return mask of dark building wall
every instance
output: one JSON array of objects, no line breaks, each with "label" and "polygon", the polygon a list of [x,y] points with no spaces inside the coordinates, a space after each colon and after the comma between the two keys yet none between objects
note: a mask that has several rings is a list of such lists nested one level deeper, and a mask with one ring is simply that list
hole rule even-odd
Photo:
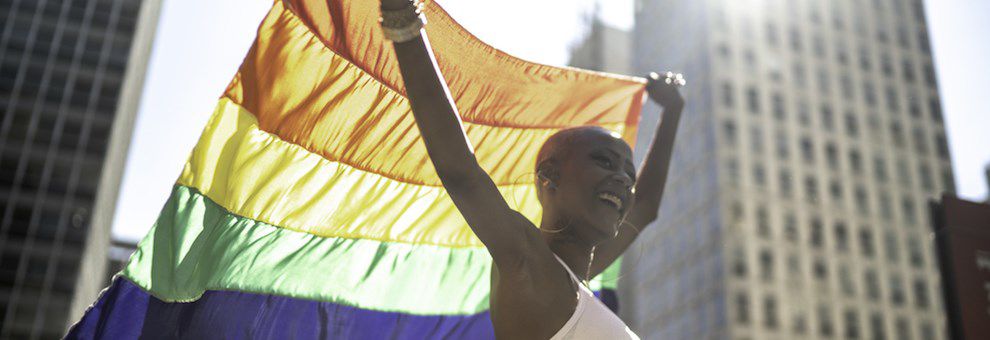
[{"label": "dark building wall", "polygon": [[0,0],[0,16],[3,22],[0,35],[0,217],[0,338],[30,339],[60,337],[63,331],[89,223],[136,25],[141,0]]},{"label": "dark building wall", "polygon": [[[683,73],[689,84],[680,90],[687,103],[681,118],[672,156],[663,200],[657,221],[643,231],[624,257],[620,296],[622,316],[638,335],[645,339],[688,338],[711,339],[724,337],[726,333],[725,298],[721,277],[725,259],[720,242],[723,226],[719,212],[716,144],[710,90],[711,66],[708,61],[706,20],[703,1],[639,1],[633,31],[633,74],[670,71]],[[639,135],[634,150],[638,161],[644,157],[661,118],[660,107],[650,102],[644,106]]]}]

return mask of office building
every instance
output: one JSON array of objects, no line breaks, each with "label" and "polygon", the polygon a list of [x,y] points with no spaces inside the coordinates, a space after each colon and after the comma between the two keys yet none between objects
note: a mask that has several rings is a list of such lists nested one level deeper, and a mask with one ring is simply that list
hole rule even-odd
[{"label": "office building", "polygon": [[[60,338],[71,321],[68,315],[78,279],[95,275],[105,281],[104,271],[92,272],[82,269],[84,254],[96,240],[105,238],[109,244],[110,220],[133,122],[159,6],[157,0],[73,0],[51,1],[1,0],[0,8],[0,103],[0,217],[0,339]],[[104,248],[101,260],[105,269],[106,253]]]},{"label": "office building", "polygon": [[[688,102],[681,124],[658,222],[648,228],[626,254],[620,290],[621,316],[645,339],[945,339],[947,333],[927,203],[954,186],[922,0],[824,1],[798,0],[637,0],[632,59],[635,73],[670,70],[683,71],[689,84],[682,90]],[[656,122],[657,107],[646,107],[636,152],[642,155]]]},{"label": "office building", "polygon": [[593,12],[587,21],[589,29],[584,38],[571,48],[571,54],[568,65],[573,67],[627,75],[631,75],[631,35],[629,31],[619,29],[604,22],[597,16],[597,12]]}]

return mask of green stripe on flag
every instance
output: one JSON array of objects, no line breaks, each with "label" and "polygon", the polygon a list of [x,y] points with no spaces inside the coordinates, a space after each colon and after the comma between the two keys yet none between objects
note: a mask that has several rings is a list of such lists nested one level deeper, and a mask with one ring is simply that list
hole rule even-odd
[{"label": "green stripe on flag", "polygon": [[[232,214],[192,188],[176,185],[152,230],[142,242],[121,274],[165,302],[194,302],[207,290],[243,291],[330,302],[371,310],[421,315],[461,315],[479,313],[488,309],[490,256],[485,248],[449,248],[440,246],[393,243],[359,239],[327,238],[281,228]],[[599,277],[608,277],[604,287],[614,289],[618,262]],[[603,287],[599,279],[592,282],[593,290]]]}]

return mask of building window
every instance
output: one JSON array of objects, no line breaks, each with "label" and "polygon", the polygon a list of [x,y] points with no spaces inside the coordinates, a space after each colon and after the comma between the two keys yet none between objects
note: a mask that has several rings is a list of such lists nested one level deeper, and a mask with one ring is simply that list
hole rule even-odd
[{"label": "building window", "polygon": [[903,282],[900,276],[896,274],[890,276],[889,286],[890,290],[890,299],[892,304],[896,306],[903,306],[905,302],[905,296],[904,291]]},{"label": "building window", "polygon": [[760,262],[760,268],[761,276],[763,280],[768,282],[773,280],[774,262],[772,253],[767,249],[762,249],[759,256]]},{"label": "building window", "polygon": [[786,117],[785,112],[785,104],[783,96],[779,93],[774,93],[772,97],[772,108],[775,119],[779,121],[783,121]]},{"label": "building window", "polygon": [[745,277],[747,274],[747,270],[745,250],[741,248],[736,248],[734,252],[733,266],[733,270],[734,274],[738,277]]},{"label": "building window", "polygon": [[893,67],[891,61],[891,59],[889,55],[884,52],[881,56],[881,70],[883,75],[887,77],[893,77]]},{"label": "building window", "polygon": [[883,317],[879,314],[875,313],[870,316],[871,339],[876,340],[886,340],[886,334],[884,322]]},{"label": "building window", "polygon": [[747,105],[750,112],[754,114],[758,114],[760,110],[759,94],[757,89],[752,86],[747,89]]},{"label": "building window", "polygon": [[740,324],[748,324],[750,319],[749,312],[749,301],[748,296],[744,293],[738,293],[736,297],[736,322]]},{"label": "building window", "polygon": [[723,124],[723,133],[725,137],[726,143],[731,146],[737,144],[737,136],[736,127],[735,123],[731,120],[726,120]]},{"label": "building window", "polygon": [[851,113],[847,113],[845,117],[845,123],[847,135],[851,137],[858,137],[858,123],[856,117]]},{"label": "building window", "polygon": [[861,174],[863,169],[861,155],[858,150],[849,150],[849,161],[851,170],[855,174]]},{"label": "building window", "polygon": [[902,158],[897,160],[897,166],[898,178],[900,182],[905,187],[911,187],[911,178],[909,173],[910,169],[906,160]]},{"label": "building window", "polygon": [[844,74],[840,76],[840,81],[843,99],[848,102],[852,102],[855,98],[855,89],[851,78],[847,75]]},{"label": "building window", "polygon": [[872,84],[868,82],[864,82],[863,87],[864,94],[863,96],[864,100],[869,107],[876,107],[876,93],[874,88]]},{"label": "building window", "polygon": [[777,28],[772,22],[768,22],[766,26],[766,34],[767,44],[772,47],[776,47],[778,45],[779,41],[778,33]]},{"label": "building window", "polygon": [[918,118],[918,119],[922,118],[921,106],[920,105],[917,98],[916,97],[912,97],[910,98],[909,99],[909,112],[912,118]]},{"label": "building window", "polygon": [[884,159],[879,155],[874,158],[874,174],[877,181],[882,183],[887,181],[888,176],[887,175],[886,163]]},{"label": "building window", "polygon": [[829,94],[831,89],[831,85],[828,71],[824,69],[819,69],[817,73],[818,83],[819,90],[824,94]]},{"label": "building window", "polygon": [[834,127],[834,117],[832,109],[829,105],[823,104],[820,109],[821,115],[821,119],[823,127],[828,131],[833,131]]},{"label": "building window", "polygon": [[768,239],[771,235],[771,227],[769,219],[768,214],[765,208],[761,207],[756,210],[757,226],[757,231],[760,236]]},{"label": "building window", "polygon": [[921,155],[925,155],[928,153],[928,149],[924,132],[920,127],[916,127],[912,130],[912,134],[915,144],[915,149],[917,153]]},{"label": "building window", "polygon": [[792,193],[791,175],[789,171],[785,169],[782,169],[779,174],[779,178],[781,194],[784,198],[791,197]]},{"label": "building window", "polygon": [[902,318],[903,317],[898,317],[895,322],[895,329],[897,333],[897,339],[902,340],[910,340],[911,336],[910,327],[906,319]]},{"label": "building window", "polygon": [[843,195],[843,188],[839,182],[834,179],[829,185],[829,189],[831,196],[832,200],[837,204],[841,203]]},{"label": "building window", "polygon": [[822,58],[827,56],[825,48],[825,44],[824,39],[820,34],[816,34],[813,38],[812,43],[813,41],[813,49],[816,57]]},{"label": "building window", "polygon": [[731,83],[727,82],[723,82],[722,87],[722,102],[724,106],[729,108],[733,107],[734,103],[733,88]]},{"label": "building window", "polygon": [[928,85],[933,88],[937,86],[935,72],[933,67],[931,64],[927,64],[924,66],[924,70],[925,80]]},{"label": "building window", "polygon": [[902,208],[904,217],[906,223],[913,226],[917,222],[916,215],[915,207],[913,202],[910,197],[904,197],[902,200]]},{"label": "building window", "polygon": [[[908,30],[903,22],[898,26],[897,32],[898,38],[898,42],[901,47],[905,49],[910,49],[910,42],[911,38]],[[902,6],[901,2],[896,2],[895,0],[894,4],[898,7],[898,12],[899,17],[903,13]]]},{"label": "building window", "polygon": [[810,116],[810,107],[806,102],[800,101],[798,103],[798,120],[799,124],[803,127],[809,127],[811,119]]},{"label": "building window", "polygon": [[860,331],[859,330],[859,320],[857,315],[854,310],[849,309],[844,312],[845,334],[845,339],[858,339]]},{"label": "building window", "polygon": [[762,164],[754,164],[753,169],[753,174],[754,182],[757,187],[764,187],[766,184],[766,178],[765,169]]},{"label": "building window", "polygon": [[786,131],[782,130],[778,130],[776,136],[776,148],[778,159],[785,160],[789,158],[789,141],[787,137]]},{"label": "building window", "polygon": [[941,133],[938,134],[936,134],[935,142],[937,149],[939,157],[944,160],[949,160],[949,152],[946,139]]},{"label": "building window", "polygon": [[934,189],[934,180],[930,168],[924,164],[920,164],[919,167],[919,175],[922,186],[925,191],[929,192]]},{"label": "building window", "polygon": [[861,69],[865,72],[870,72],[872,63],[871,60],[872,59],[868,49],[864,45],[860,50],[859,60]]},{"label": "building window", "polygon": [[848,267],[844,264],[840,263],[838,268],[839,272],[837,276],[840,282],[840,287],[844,296],[849,297],[854,297],[856,294],[855,284],[852,276],[850,272]]},{"label": "building window", "polygon": [[814,204],[818,202],[818,187],[817,180],[811,176],[807,176],[805,179],[805,184],[806,198],[808,202]]},{"label": "building window", "polygon": [[791,27],[789,34],[790,46],[793,52],[801,52],[803,48],[802,39],[801,34],[797,27]]},{"label": "building window", "polygon": [[839,64],[843,65],[844,67],[848,65],[849,61],[849,57],[845,45],[841,45],[836,45],[836,58]]},{"label": "building window", "polygon": [[762,154],[763,150],[763,134],[761,129],[757,126],[752,126],[750,131],[751,143],[751,149],[754,154]]},{"label": "building window", "polygon": [[818,318],[819,334],[824,337],[831,337],[834,332],[834,327],[831,315],[831,312],[828,307],[824,305],[820,305],[818,308]]},{"label": "building window", "polygon": [[936,97],[934,97],[929,100],[929,108],[931,119],[935,122],[942,122],[941,105],[939,99]]},{"label": "building window", "polygon": [[947,167],[942,170],[942,189],[950,193],[954,193],[954,179],[952,171]]},{"label": "building window", "polygon": [[[921,29],[918,33],[919,49],[925,53],[929,53],[930,52],[929,47],[929,38],[927,34],[927,30],[925,29]],[[921,7],[920,3],[916,6]]]},{"label": "building window", "polygon": [[875,250],[872,232],[864,227],[860,231],[860,248],[863,255],[868,258],[872,258],[875,254]]},{"label": "building window", "polygon": [[797,254],[791,253],[787,258],[787,262],[789,278],[791,280],[795,280],[800,281],[802,277],[801,272],[801,263],[800,259]]},{"label": "building window", "polygon": [[806,322],[804,315],[800,314],[795,314],[792,321],[792,327],[793,333],[798,334],[803,334],[807,331],[807,327]]},{"label": "building window", "polygon": [[886,92],[888,108],[892,113],[896,113],[900,111],[900,106],[898,93],[894,87],[889,86],[886,88]]},{"label": "building window", "polygon": [[828,272],[828,268],[826,264],[820,259],[815,259],[813,265],[813,270],[815,278],[820,282],[827,284]]},{"label": "building window", "polygon": [[893,143],[895,147],[902,147],[905,142],[905,138],[901,126],[899,122],[893,121],[895,122],[891,122],[890,129],[891,134]]},{"label": "building window", "polygon": [[856,206],[857,212],[863,215],[868,215],[870,212],[870,204],[868,194],[866,190],[860,186],[855,189],[855,196]]},{"label": "building window", "polygon": [[922,247],[920,243],[917,238],[911,237],[908,240],[908,247],[910,262],[912,266],[919,269],[924,267],[924,261],[922,251]]},{"label": "building window", "polygon": [[840,162],[839,161],[838,150],[834,143],[830,142],[827,142],[825,148],[826,159],[828,164],[829,168],[836,171],[839,167]]},{"label": "building window", "polygon": [[803,158],[804,162],[809,163],[813,163],[815,159],[814,154],[814,148],[811,141],[809,137],[802,137],[800,143]]},{"label": "building window", "polygon": [[876,272],[872,270],[867,270],[864,274],[864,279],[866,287],[866,294],[868,298],[872,301],[878,301],[880,298],[880,286],[879,279]]},{"label": "building window", "polygon": [[823,237],[823,226],[821,220],[817,218],[813,218],[811,222],[810,227],[810,242],[813,247],[817,248],[821,248],[824,242]]},{"label": "building window", "polygon": [[914,82],[916,78],[914,69],[913,65],[909,60],[905,59],[902,63],[902,70],[903,76],[906,82],[910,83]]},{"label": "building window", "polygon": [[848,232],[844,223],[838,221],[835,225],[834,234],[836,242],[836,248],[841,251],[848,250]]},{"label": "building window", "polygon": [[726,167],[727,177],[731,185],[737,185],[740,179],[739,172],[739,165],[737,159],[728,159],[726,162]]},{"label": "building window", "polygon": [[936,339],[935,331],[934,328],[930,322],[924,321],[926,322],[923,322],[920,328],[921,338],[924,339]]},{"label": "building window", "polygon": [[889,262],[897,262],[899,259],[899,250],[898,241],[895,233],[889,230],[884,234],[885,242],[886,256]]},{"label": "building window", "polygon": [[717,49],[719,55],[723,58],[728,59],[729,56],[731,52],[729,47],[725,42],[721,42],[717,44],[716,51]]},{"label": "building window", "polygon": [[778,325],[777,312],[777,305],[775,300],[772,296],[768,296],[764,298],[764,304],[763,308],[764,312],[764,327],[768,329],[776,329]]},{"label": "building window", "polygon": [[914,282],[914,289],[915,301],[917,306],[922,309],[927,309],[930,305],[930,301],[926,284],[922,279],[916,279]]},{"label": "building window", "polygon": [[787,240],[791,242],[797,242],[799,238],[796,219],[793,214],[786,214],[784,218],[784,235]]}]

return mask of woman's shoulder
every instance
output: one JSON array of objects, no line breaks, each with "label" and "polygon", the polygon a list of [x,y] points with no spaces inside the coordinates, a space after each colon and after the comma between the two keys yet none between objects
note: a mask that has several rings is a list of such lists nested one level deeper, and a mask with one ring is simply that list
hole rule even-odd
[{"label": "woman's shoulder", "polygon": [[572,316],[578,305],[577,287],[573,283],[566,272],[562,272],[563,280],[552,270],[540,269],[541,265],[529,264],[529,271],[518,273],[509,273],[509,278],[494,266],[492,270],[492,289],[490,302],[491,314],[497,337],[517,339],[532,338],[548,338],[557,332]]}]

